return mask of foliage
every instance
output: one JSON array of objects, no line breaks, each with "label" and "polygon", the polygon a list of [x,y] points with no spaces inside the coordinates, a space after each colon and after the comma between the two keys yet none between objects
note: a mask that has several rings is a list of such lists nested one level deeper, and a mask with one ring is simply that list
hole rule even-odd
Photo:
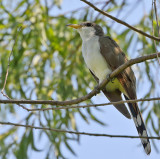
[{"label": "foliage", "polygon": [[[18,35],[11,59],[9,74],[5,91],[10,98],[17,99],[65,100],[75,99],[86,94],[88,89],[92,89],[95,85],[95,82],[84,64],[81,54],[81,41],[77,32],[65,27],[68,23],[77,23],[88,20],[97,22],[116,40],[125,52],[128,52],[129,56],[133,58],[140,55],[149,54],[155,52],[155,49],[153,41],[142,36],[123,26],[121,32],[117,32],[115,28],[120,25],[109,22],[107,26],[103,17],[98,13],[93,12],[93,10],[86,8],[62,15],[54,16],[54,10],[60,9],[63,2],[55,0],[46,0],[42,1],[36,0],[0,0],[0,55],[0,88],[2,89],[5,78],[9,56],[15,37],[18,27],[22,26],[22,30]],[[62,143],[75,155],[76,153],[68,143],[72,140],[79,141],[79,136],[75,137],[64,133],[59,133],[41,130],[38,135],[33,130],[12,127],[1,133],[0,154],[4,159],[13,154],[17,158],[23,157],[28,159],[29,151],[46,151],[46,158],[51,158],[51,149],[54,149],[54,155],[58,158],[64,158],[65,156],[61,150]],[[30,113],[26,112],[17,106],[5,105],[5,108],[0,111],[1,121],[13,119],[13,121],[19,121],[17,116],[22,117],[21,123],[33,125],[38,125],[42,127],[49,127],[61,129],[69,129],[78,130],[77,123],[74,115],[79,114],[84,121],[93,120],[100,124],[105,124],[99,119],[95,118],[89,108],[84,111],[74,109],[70,110],[47,111]],[[149,87],[146,91],[145,97],[149,97],[158,96],[157,80],[155,68],[158,67],[157,60],[142,64],[138,64],[136,68],[138,72],[138,89],[145,87],[143,83],[148,83]],[[160,108],[159,103],[155,102],[152,109],[147,109],[147,117],[146,123],[150,126],[151,132],[159,135],[160,129],[160,118],[159,114]],[[125,13],[126,8],[134,4],[129,4],[124,1],[120,3],[111,0],[109,4],[101,5],[103,9],[111,14],[117,13],[117,17],[121,10]],[[148,15],[143,15],[138,24],[134,24],[134,26],[148,33],[152,34],[152,21],[153,19],[151,9]],[[39,149],[36,139],[40,139],[45,136],[47,145],[44,149]],[[146,110],[148,103],[144,102],[142,106],[142,111]],[[157,126],[153,121],[153,114],[158,120]],[[153,21],[154,30],[156,30],[156,21]],[[48,106],[41,105],[33,106],[41,108]],[[157,32],[154,33],[157,37]],[[141,51],[137,52],[138,48]]]}]

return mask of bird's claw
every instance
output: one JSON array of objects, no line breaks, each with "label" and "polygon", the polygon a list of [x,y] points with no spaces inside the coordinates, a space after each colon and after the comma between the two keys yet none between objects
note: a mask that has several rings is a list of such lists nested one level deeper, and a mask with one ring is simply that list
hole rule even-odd
[{"label": "bird's claw", "polygon": [[111,78],[109,73],[107,76],[107,79],[108,77],[111,83],[114,83],[114,79],[116,78]]}]

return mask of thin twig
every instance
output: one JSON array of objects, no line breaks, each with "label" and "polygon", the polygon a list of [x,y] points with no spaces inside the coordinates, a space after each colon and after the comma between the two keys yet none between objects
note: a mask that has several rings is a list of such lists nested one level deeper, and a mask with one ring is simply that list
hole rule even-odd
[{"label": "thin twig", "polygon": [[[156,58],[157,56],[156,52],[155,54],[152,54],[140,57],[133,59],[132,59],[128,61],[122,65],[120,66],[109,75],[111,76],[107,76],[106,79],[103,80],[98,86],[94,88],[91,92],[84,96],[73,100],[66,101],[62,101],[46,100],[48,101],[40,100],[12,100],[12,103],[15,104],[43,104],[58,105],[62,106],[69,105],[77,104],[81,102],[85,101],[91,98],[95,95],[113,78],[128,67],[134,64],[142,62],[147,60]],[[4,101],[7,103],[9,103],[9,100]],[[158,53],[158,56],[160,56],[160,53]],[[30,109],[25,108],[26,109],[27,109],[28,112],[29,110]]]},{"label": "thin twig", "polygon": [[136,9],[139,4],[140,3],[144,1],[137,0],[133,2],[135,3],[131,5],[133,6],[125,13],[125,14],[122,18],[122,19],[126,19],[128,16],[130,14]]},{"label": "thin twig", "polygon": [[[8,95],[4,93],[5,88],[8,76],[9,68],[11,60],[11,56],[12,56],[15,44],[16,44],[18,35],[22,28],[22,27],[21,25],[18,29],[18,30],[15,35],[15,39],[12,47],[11,52],[8,59],[8,64],[5,78],[3,87],[1,91],[2,95],[7,98],[7,99],[12,100]],[[18,104],[17,105],[28,111],[28,109],[22,105]]]},{"label": "thin twig", "polygon": [[100,107],[110,105],[114,105],[126,103],[133,103],[145,101],[153,101],[160,100],[160,97],[156,98],[142,99],[133,100],[121,101],[115,102],[111,102],[99,104],[90,104],[86,105],[72,106],[66,106],[56,107],[52,108],[54,107],[46,108],[41,108],[29,109],[29,111],[40,111],[55,110],[67,109],[71,109],[75,108],[78,109],[83,108],[96,107]]},{"label": "thin twig", "polygon": [[99,9],[91,3],[85,0],[80,0],[82,1],[90,6],[95,10],[112,19],[121,24],[122,24],[127,27],[145,36],[151,39],[158,41],[160,41],[160,38],[158,37],[153,36],[146,33],[141,30],[140,30],[136,28],[121,20],[111,15],[106,12],[103,11]]},{"label": "thin twig", "polygon": [[[153,4],[154,6],[155,13],[157,26],[158,32],[158,36],[160,37],[159,29],[159,25],[157,13],[156,0],[152,0],[152,33],[154,36],[154,31],[153,18]],[[154,39],[154,44],[156,51],[157,53],[158,51],[156,45],[156,41]],[[158,61],[158,62],[160,66],[160,61],[158,55],[157,57]]]},{"label": "thin twig", "polygon": [[[120,15],[125,4],[125,0],[123,0],[120,6],[118,11],[117,12],[116,16],[114,17],[118,17],[116,18],[120,17]],[[110,26],[110,28],[112,28],[114,24],[115,20],[114,22],[113,20]],[[102,8],[101,10],[103,10]],[[99,14],[100,14],[100,13],[99,12]]]},{"label": "thin twig", "polygon": [[[85,6],[83,7],[79,7],[79,8],[68,11],[65,12],[61,14],[55,16],[51,16],[51,18],[57,18],[63,16],[64,16],[70,13],[74,13],[80,11],[80,10],[89,8],[89,6]],[[95,5],[97,5],[102,4],[107,2],[105,1],[100,1],[95,3],[93,4]]]},{"label": "thin twig", "polygon": [[160,38],[160,34],[159,21],[157,11],[156,0],[154,0],[153,4],[154,2],[154,6],[155,12],[157,27],[158,31],[158,35]]},{"label": "thin twig", "polygon": [[[132,100],[122,101],[115,102],[111,102],[99,104],[95,104],[81,105],[65,106],[56,107],[42,108],[38,108],[28,109],[27,107],[28,111],[41,111],[54,110],[67,109],[71,109],[75,108],[78,109],[82,108],[95,107],[100,107],[110,105],[114,105],[128,103],[133,103],[145,101],[153,101],[160,100],[160,97],[155,98],[141,99]],[[20,100],[0,100],[0,103],[9,104],[18,104],[16,103],[21,102],[19,103],[24,102]],[[40,102],[38,101],[33,101],[35,102],[31,104],[41,104],[36,102]],[[46,101],[42,101],[42,103],[44,102],[48,102]],[[29,104],[27,103],[22,103],[24,104]],[[29,101],[25,101],[26,102],[31,102]],[[52,105],[51,103],[50,105]],[[59,106],[58,104],[57,106]]]},{"label": "thin twig", "polygon": [[[2,89],[1,92],[4,96],[6,96],[3,91],[4,91],[6,84],[8,76],[9,69],[10,63],[11,58],[10,60],[12,53],[13,55],[13,50],[15,45],[17,41],[18,34],[21,30],[22,27],[19,27],[18,31],[16,33],[14,42],[12,48],[11,52],[8,59],[8,64],[5,78],[4,84]],[[8,97],[8,96],[7,95],[7,97]]]},{"label": "thin twig", "polygon": [[107,137],[116,138],[142,138],[155,139],[160,140],[160,137],[155,137],[151,136],[149,137],[143,136],[139,137],[141,136],[136,136],[120,135],[112,135],[106,134],[92,133],[82,132],[72,131],[60,129],[49,128],[43,127],[34,126],[30,125],[26,125],[14,123],[8,122],[0,122],[0,124],[5,125],[9,125],[28,128],[34,129],[45,130],[46,130],[62,133],[67,133],[79,135],[95,136]]},{"label": "thin twig", "polygon": [[[101,10],[105,10],[103,9],[113,0],[109,0],[107,1],[106,1],[101,9]],[[98,17],[100,16],[100,14],[99,12],[95,18],[95,20],[99,18]]]}]

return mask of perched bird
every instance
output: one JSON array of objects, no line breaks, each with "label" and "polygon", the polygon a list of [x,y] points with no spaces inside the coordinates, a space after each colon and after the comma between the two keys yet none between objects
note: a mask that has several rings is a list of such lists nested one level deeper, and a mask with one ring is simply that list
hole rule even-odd
[{"label": "perched bird", "polygon": [[[95,79],[98,83],[102,82],[109,74],[121,65],[128,61],[128,60],[124,53],[118,45],[113,39],[108,36],[104,36],[104,32],[100,26],[94,23],[90,22],[84,22],[80,24],[68,24],[67,26],[77,29],[81,37],[82,41],[82,54],[85,62],[88,68]],[[131,68],[132,67],[128,67],[122,72],[109,82],[106,86],[102,91],[107,98],[112,102],[121,101],[122,99],[121,94],[123,94],[126,100],[135,99],[137,99],[136,92],[136,79],[134,73]],[[124,116],[130,119],[131,118],[130,114],[131,113],[132,116],[139,135],[140,136],[148,137],[145,125],[140,111],[138,107],[137,103],[128,103],[129,109],[130,109],[130,113],[129,114],[128,110],[125,105],[126,104],[122,104],[114,105],[117,110],[121,112]],[[141,138],[141,141],[146,153],[150,155],[151,149],[150,143],[148,138]]]}]

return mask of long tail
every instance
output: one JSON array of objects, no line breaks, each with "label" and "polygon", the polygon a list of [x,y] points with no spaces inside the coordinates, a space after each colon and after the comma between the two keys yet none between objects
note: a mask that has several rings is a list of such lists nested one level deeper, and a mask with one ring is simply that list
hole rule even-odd
[{"label": "long tail", "polygon": [[[130,110],[134,121],[136,127],[139,135],[141,137],[141,136],[146,137],[148,137],[147,131],[145,125],[140,111],[138,107],[137,103],[128,103],[129,107]],[[148,138],[141,138],[141,140],[142,144],[147,155],[149,155],[151,151],[151,147],[150,142]],[[127,100],[129,99],[125,96],[125,97]]]}]

